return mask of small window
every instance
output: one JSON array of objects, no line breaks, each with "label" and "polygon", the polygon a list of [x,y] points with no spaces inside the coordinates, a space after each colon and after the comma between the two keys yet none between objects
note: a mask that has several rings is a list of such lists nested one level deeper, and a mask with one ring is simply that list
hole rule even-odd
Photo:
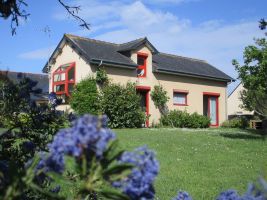
[{"label": "small window", "polygon": [[187,98],[188,92],[184,91],[174,91],[173,94],[173,104],[176,105],[182,105],[187,106]]},{"label": "small window", "polygon": [[138,63],[137,72],[137,76],[140,77],[146,77],[146,65],[147,55],[143,54],[138,54],[137,57],[137,65]]}]

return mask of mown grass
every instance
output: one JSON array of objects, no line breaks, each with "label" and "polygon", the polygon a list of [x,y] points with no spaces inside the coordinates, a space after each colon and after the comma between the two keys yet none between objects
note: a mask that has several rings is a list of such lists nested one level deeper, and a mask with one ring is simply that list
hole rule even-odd
[{"label": "mown grass", "polygon": [[120,130],[114,130],[117,134],[122,146],[130,150],[141,145],[146,145],[157,153],[157,157],[160,163],[160,173],[155,183],[156,195],[158,199],[166,200],[170,199],[176,195],[178,190],[186,190],[192,195],[194,199],[214,199],[220,192],[230,188],[235,189],[243,193],[246,189],[249,182],[256,181],[257,177],[267,169],[267,143],[263,137],[249,132],[236,129],[211,129],[199,130],[177,129],[124,129]]}]

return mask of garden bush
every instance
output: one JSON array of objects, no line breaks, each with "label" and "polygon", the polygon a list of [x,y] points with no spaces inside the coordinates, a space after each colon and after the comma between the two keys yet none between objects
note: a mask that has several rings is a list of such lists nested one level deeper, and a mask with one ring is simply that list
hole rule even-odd
[{"label": "garden bush", "polygon": [[145,122],[145,114],[142,110],[140,104],[140,96],[136,93],[136,89],[135,84],[131,83],[127,83],[126,85],[112,84],[107,85],[103,88],[102,93],[102,100],[101,102],[102,112],[108,116],[109,120],[109,128],[134,128],[141,127]]},{"label": "garden bush", "polygon": [[88,77],[80,82],[75,86],[74,90],[70,99],[70,104],[72,108],[76,113],[80,115],[88,113],[91,114],[96,114],[94,115],[100,114],[101,110],[100,105],[100,98],[95,78],[91,77]]},{"label": "garden bush", "polygon": [[248,127],[249,124],[247,119],[243,117],[236,117],[238,118],[234,118],[229,120],[224,121],[221,125],[221,127],[226,128],[240,128],[244,129],[244,128]]},{"label": "garden bush", "polygon": [[185,111],[176,110],[172,110],[167,114],[162,116],[160,120],[163,126],[167,126],[183,128],[183,127],[190,128],[205,128],[209,127],[210,123],[210,119],[208,117],[200,115],[196,113],[191,114],[191,115]]}]

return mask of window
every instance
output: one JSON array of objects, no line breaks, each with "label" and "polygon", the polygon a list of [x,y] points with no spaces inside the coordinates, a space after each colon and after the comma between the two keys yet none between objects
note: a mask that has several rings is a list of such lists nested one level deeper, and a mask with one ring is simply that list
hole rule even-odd
[{"label": "window", "polygon": [[62,98],[64,102],[69,96],[70,96],[75,84],[75,63],[69,63],[71,64],[66,64],[59,67],[58,68],[53,74],[53,92],[55,92],[57,94],[58,98]]},{"label": "window", "polygon": [[174,90],[173,93],[173,104],[176,105],[180,105],[185,106],[189,105],[187,103],[187,99],[188,91],[182,90]]},{"label": "window", "polygon": [[138,53],[137,56],[137,65],[138,63],[137,72],[137,76],[140,77],[146,77],[146,66],[147,56],[149,55],[142,53]]}]

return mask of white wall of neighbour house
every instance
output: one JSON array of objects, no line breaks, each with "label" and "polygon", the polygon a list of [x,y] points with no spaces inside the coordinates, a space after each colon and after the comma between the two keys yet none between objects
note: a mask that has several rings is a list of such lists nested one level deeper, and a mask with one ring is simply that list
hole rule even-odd
[{"label": "white wall of neighbour house", "polygon": [[242,100],[240,99],[241,95],[241,93],[244,89],[243,85],[241,84],[239,84],[232,93],[233,94],[230,94],[227,100],[227,110],[228,116],[231,115],[253,115],[253,112],[248,111],[242,108]]},{"label": "white wall of neighbour house", "polygon": [[[139,52],[148,54],[147,63],[147,69],[146,77],[142,78],[137,78],[136,74],[136,70],[131,69],[115,68],[117,67],[104,66],[107,73],[111,81],[115,83],[125,84],[130,81],[130,82],[134,82],[139,86],[149,86],[152,90],[155,85],[161,84],[168,93],[170,99],[167,105],[170,110],[177,109],[182,110],[186,110],[190,113],[197,112],[200,114],[203,114],[203,92],[220,93],[219,102],[219,125],[225,120],[227,115],[226,110],[226,89],[227,85],[223,82],[202,79],[179,76],[175,75],[159,74],[152,72],[152,53],[146,45],[131,53],[131,59],[137,63],[137,54]],[[58,67],[63,64],[71,62],[76,62],[76,81],[79,82],[83,78],[87,76],[95,73],[96,67],[89,64],[83,58],[78,55],[76,51],[72,49],[69,45],[65,45],[63,49],[61,54],[57,56],[56,61],[51,70],[52,73]],[[188,106],[177,106],[173,104],[173,89],[182,90],[188,90]],[[149,96],[149,112],[151,115],[149,122],[150,124],[157,123],[160,117],[160,111],[155,107],[153,102]],[[50,90],[52,90],[51,86],[52,84],[52,80],[50,80]],[[59,109],[63,109],[67,107],[59,107]]]}]

